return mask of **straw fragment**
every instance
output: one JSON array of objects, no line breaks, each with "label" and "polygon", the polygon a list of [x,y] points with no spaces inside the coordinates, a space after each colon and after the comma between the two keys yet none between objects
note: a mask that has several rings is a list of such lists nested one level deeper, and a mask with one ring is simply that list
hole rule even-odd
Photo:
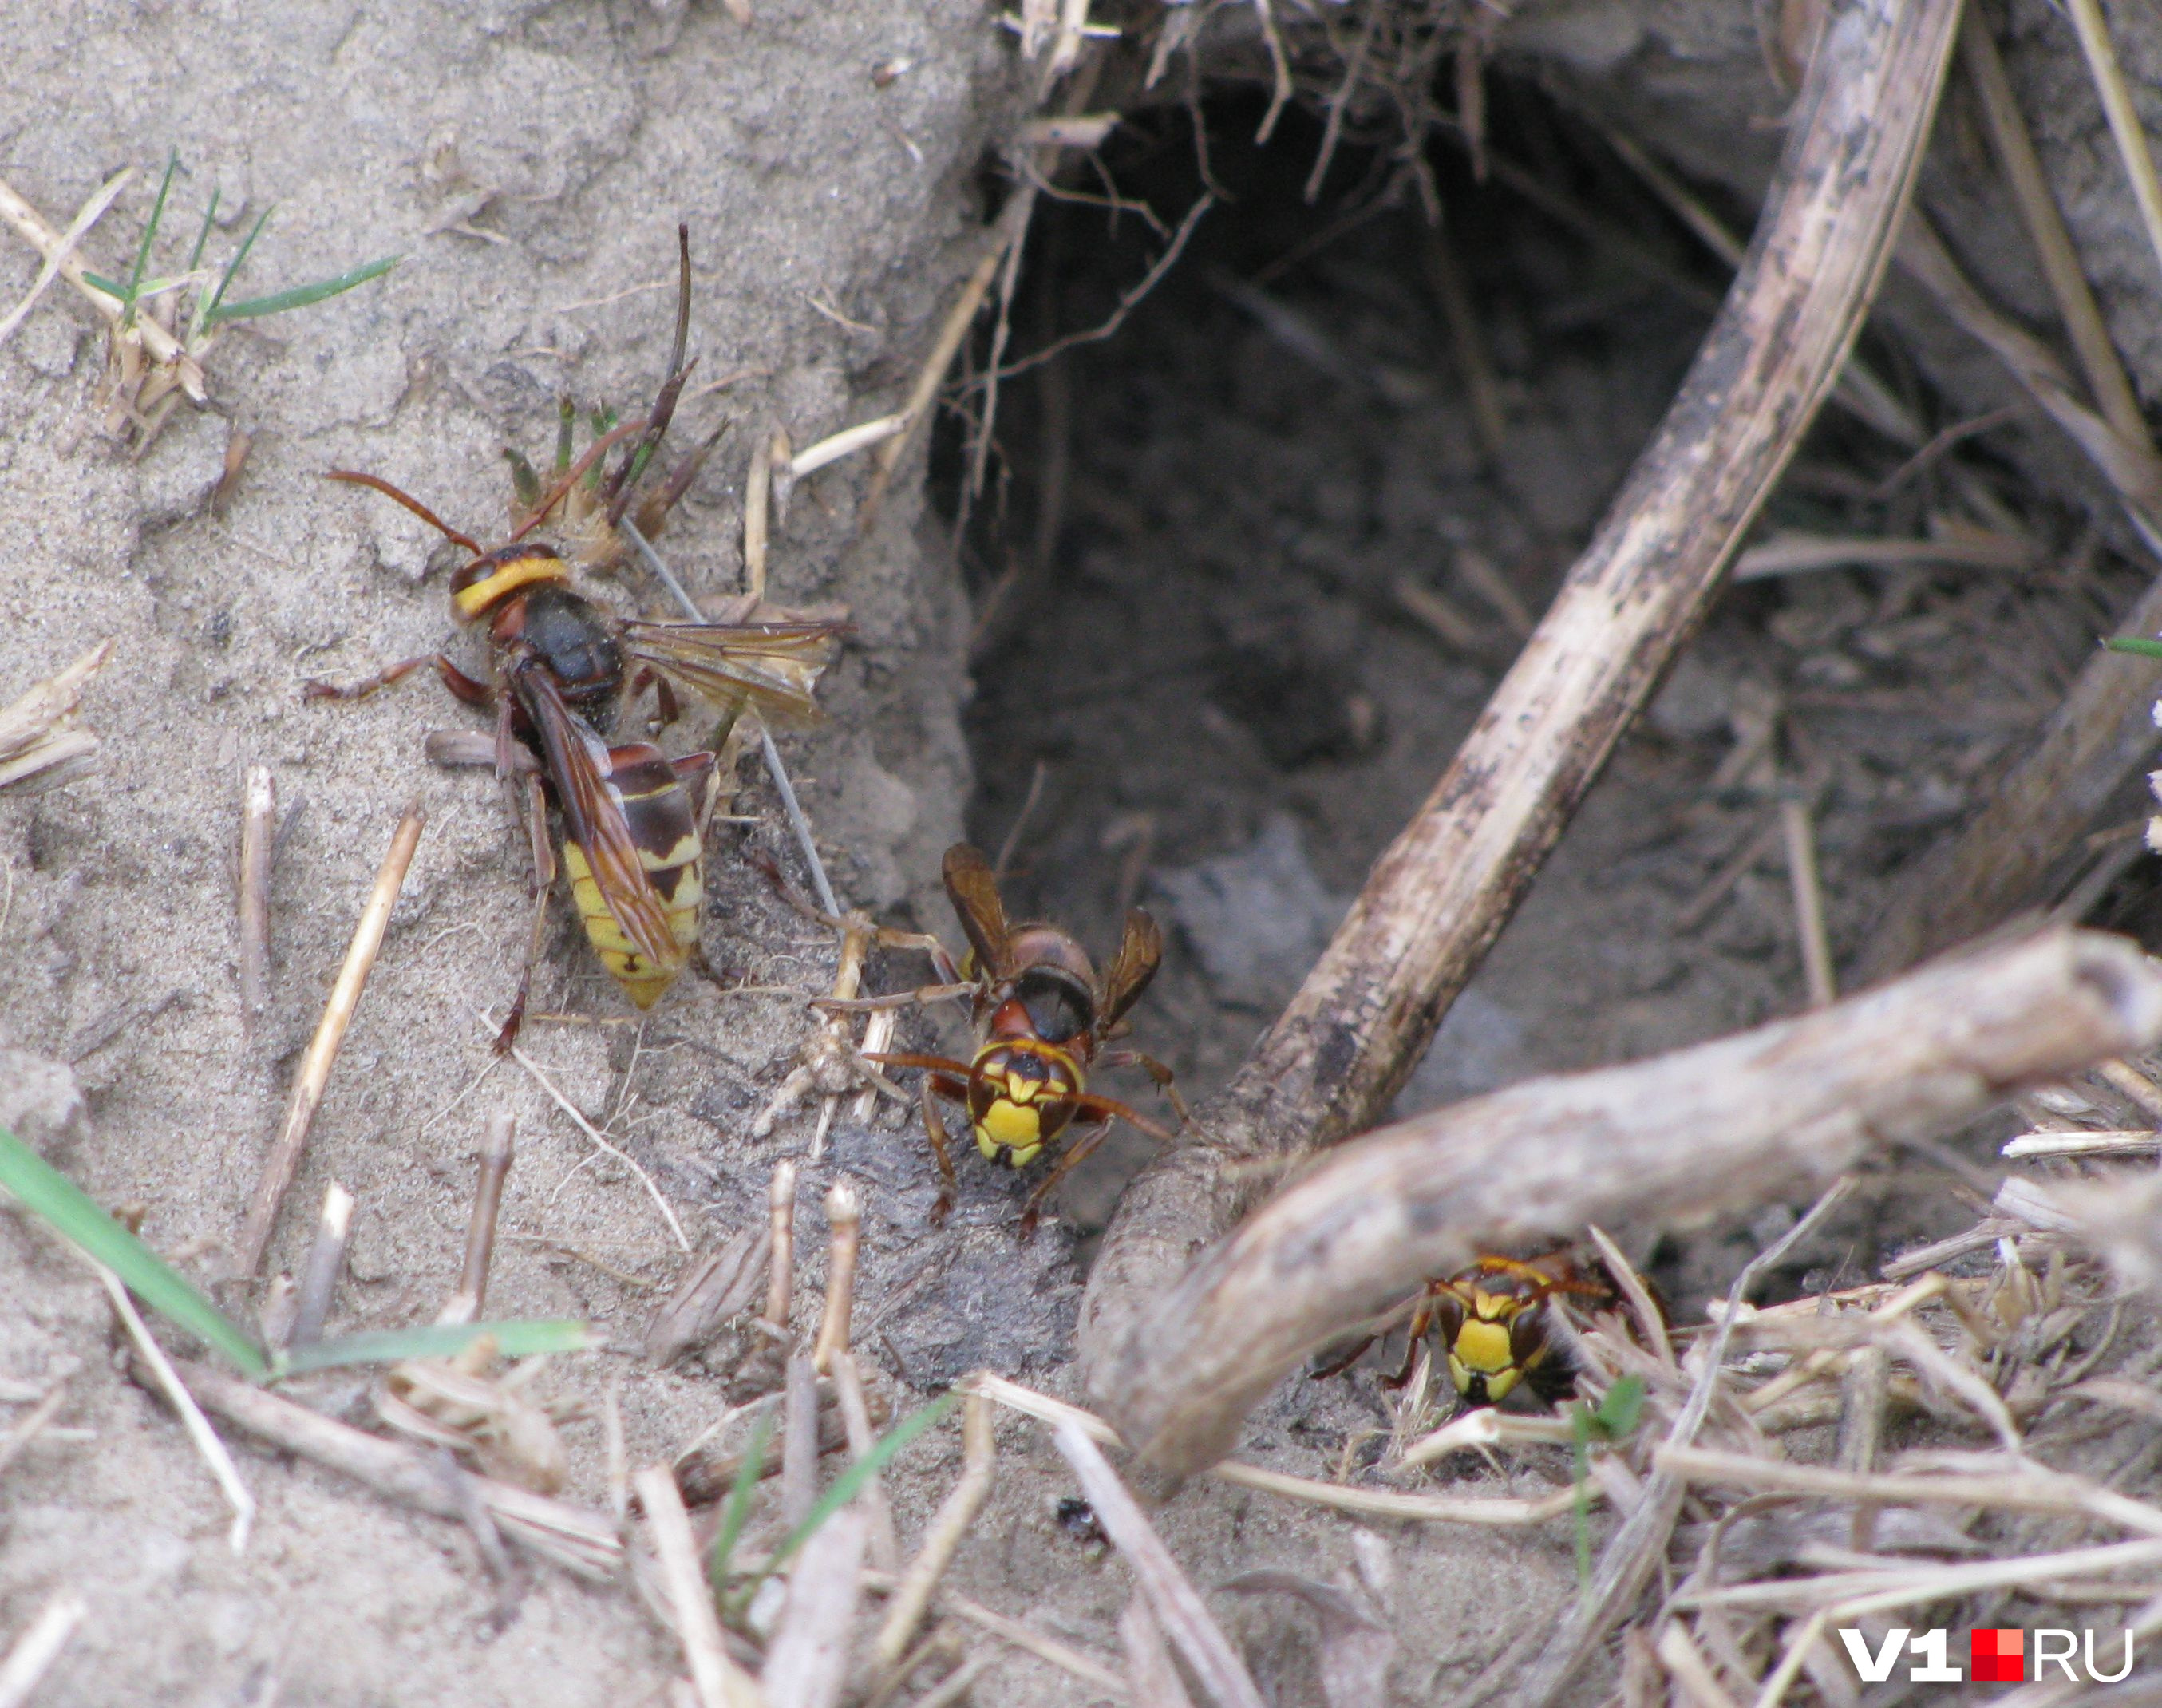
[{"label": "straw fragment", "polygon": [[264,1162],[256,1190],[236,1244],[235,1269],[238,1277],[253,1277],[258,1270],[285,1197],[298,1172],[310,1130],[376,957],[426,819],[416,799],[406,807],[377,875],[317,1030],[299,1069],[282,1128]]}]

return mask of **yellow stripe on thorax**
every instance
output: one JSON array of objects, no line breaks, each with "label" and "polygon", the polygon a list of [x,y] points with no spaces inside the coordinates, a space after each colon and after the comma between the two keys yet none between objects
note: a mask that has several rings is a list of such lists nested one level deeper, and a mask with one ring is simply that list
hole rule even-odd
[{"label": "yellow stripe on thorax", "polygon": [[457,616],[462,620],[473,620],[515,591],[536,583],[567,581],[569,575],[568,566],[559,557],[538,552],[519,556],[502,566],[486,577],[452,595]]}]

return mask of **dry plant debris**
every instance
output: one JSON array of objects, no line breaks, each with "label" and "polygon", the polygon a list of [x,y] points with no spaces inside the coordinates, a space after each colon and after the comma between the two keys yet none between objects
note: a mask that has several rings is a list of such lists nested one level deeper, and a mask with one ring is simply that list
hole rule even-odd
[{"label": "dry plant debris", "polygon": [[369,975],[426,820],[416,801],[402,816],[378,873],[316,1032],[296,1075],[285,1120],[267,1157],[238,1245],[235,1263],[239,1276],[253,1276],[259,1267],[285,1198],[297,1173],[312,1122]]},{"label": "dry plant debris", "polygon": [[98,644],[54,676],[33,687],[0,713],[0,791],[39,792],[77,779],[93,768],[98,738],[76,722],[81,695],[109,657],[113,644],[109,640]]},{"label": "dry plant debris", "polygon": [[22,1708],[31,1698],[43,1676],[89,1614],[88,1604],[78,1592],[65,1589],[55,1593],[13,1642],[0,1664],[0,1708]]},{"label": "dry plant debris", "polygon": [[484,1474],[547,1496],[560,1492],[568,1475],[568,1457],[548,1407],[531,1398],[526,1391],[546,1369],[546,1360],[527,1360],[499,1376],[491,1373],[497,1359],[494,1342],[484,1336],[452,1360],[410,1361],[393,1367],[375,1401],[379,1418],[399,1433],[471,1459]]},{"label": "dry plant debris", "polygon": [[2009,1085],[2042,1081],[2149,1044],[2162,1032],[2162,979],[2138,952],[2112,938],[2060,929],[1947,960],[1830,1009],[1642,1063],[1526,1084],[1402,1123],[1345,1145],[1266,1204],[1151,1304],[1112,1363],[1099,1364],[1097,1380],[1121,1433],[1168,1469],[1197,1470],[1227,1450],[1241,1416],[1299,1357],[1402,1298],[1427,1276],[1453,1272],[1489,1241],[1566,1237],[1586,1222],[1636,1209],[1669,1214],[1760,1201],[1774,1182],[1824,1181],[1885,1143],[1928,1136],[1988,1109]]},{"label": "dry plant debris", "polygon": [[170,154],[126,279],[106,278],[86,270],[75,253],[81,241],[126,185],[132,172],[117,174],[88,201],[65,233],[55,232],[35,207],[4,182],[0,182],[0,218],[39,252],[44,264],[30,292],[0,325],[0,342],[13,331],[57,272],[105,319],[108,337],[105,431],[142,450],[155,439],[181,396],[201,407],[212,402],[204,364],[227,325],[306,307],[381,277],[397,265],[399,256],[384,258],[326,279],[257,298],[227,300],[227,292],[269,219],[265,208],[222,269],[205,264],[205,253],[217,220],[220,193],[213,190],[184,269],[169,276],[149,276],[149,264],[180,163]]}]

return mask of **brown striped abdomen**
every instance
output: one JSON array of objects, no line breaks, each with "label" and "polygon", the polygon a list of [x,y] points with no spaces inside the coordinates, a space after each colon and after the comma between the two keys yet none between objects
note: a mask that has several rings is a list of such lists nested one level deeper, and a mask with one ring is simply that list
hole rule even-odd
[{"label": "brown striped abdomen", "polygon": [[[573,897],[590,940],[605,967],[640,1009],[650,1008],[671,983],[699,941],[702,885],[702,846],[697,822],[701,803],[677,766],[648,743],[611,748],[606,782],[620,802],[624,817],[650,882],[667,913],[676,952],[665,961],[654,961],[634,947],[610,912],[582,849],[567,837],[562,849]],[[699,778],[710,773],[711,755],[697,755],[681,763]]]}]

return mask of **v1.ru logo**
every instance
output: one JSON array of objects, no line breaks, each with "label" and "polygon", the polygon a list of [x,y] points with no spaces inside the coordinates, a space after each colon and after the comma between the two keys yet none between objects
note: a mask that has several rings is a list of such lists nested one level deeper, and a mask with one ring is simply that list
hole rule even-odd
[{"label": "v1.ru logo", "polygon": [[1977,1682],[2024,1682],[2024,1630],[2015,1628],[1979,1628],[1971,1631],[1971,1679]]},{"label": "v1.ru logo", "polygon": [[2023,1684],[2026,1680],[2026,1632],[2008,1628],[1992,1630],[1970,1630],[1966,1637],[1974,1649],[1974,1682],[1977,1684]]},{"label": "v1.ru logo", "polygon": [[[1841,1627],[1837,1632],[1861,1681],[1871,1684],[1886,1682],[1902,1653],[1910,1651],[1920,1659],[1907,1669],[1908,1682],[1962,1682],[1964,1674],[1949,1663],[1949,1633],[1940,1627],[1914,1635],[1908,1627],[1892,1627],[1873,1654],[1859,1629]],[[1970,1631],[1971,1679],[1975,1682],[2023,1682],[2027,1679],[2025,1632],[2017,1627],[1992,1627]],[[2050,1666],[2060,1667],[2066,1680],[2081,1682],[2080,1632],[2043,1627],[2034,1632],[2034,1679],[2043,1680]],[[2129,1675],[2134,1658],[2132,1633],[2127,1630],[2122,1664],[2113,1674],[2097,1670],[2093,1632],[2085,1632],[2084,1681],[2116,1683]]]}]

